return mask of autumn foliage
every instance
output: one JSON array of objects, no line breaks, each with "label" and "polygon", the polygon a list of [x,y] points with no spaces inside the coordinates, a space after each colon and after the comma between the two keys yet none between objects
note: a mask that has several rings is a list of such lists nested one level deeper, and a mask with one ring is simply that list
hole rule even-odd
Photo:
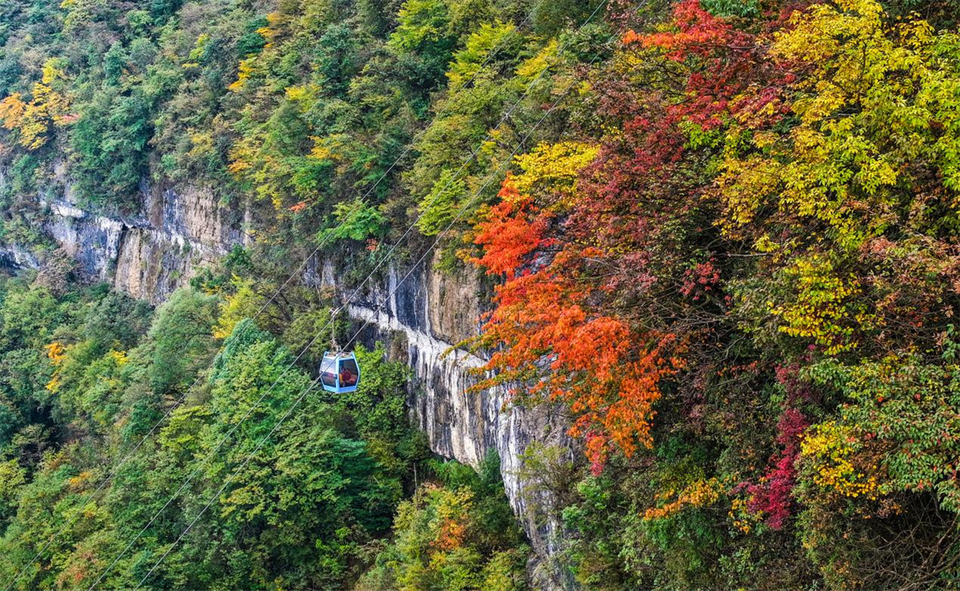
[{"label": "autumn foliage", "polygon": [[[33,247],[43,268],[36,280],[0,283],[0,580],[29,565],[18,589],[89,588],[95,565],[118,553],[183,477],[199,467],[202,477],[121,559],[104,586],[131,589],[156,555],[171,554],[148,584],[155,588],[351,588],[385,591],[468,589],[903,591],[954,589],[960,578],[960,113],[960,3],[948,0],[351,0],[216,1],[19,0],[0,3],[0,240],[14,259]],[[426,281],[393,294],[392,312],[415,318],[427,292],[430,306],[420,328],[443,340],[469,331],[482,308],[474,398],[421,397],[400,367],[360,350],[366,393],[306,402],[249,465],[242,458],[312,376],[298,370],[275,377],[306,346],[296,365],[313,372],[312,356],[348,293],[373,303],[417,260],[435,263]],[[124,220],[119,253],[164,251],[144,281],[164,293],[191,273],[196,290],[173,297],[149,331],[138,308],[97,288],[82,297],[52,289],[72,276],[108,278],[116,269],[84,255],[71,273],[45,234],[80,231],[100,216]],[[436,450],[476,460],[492,444],[511,455],[444,476],[406,425],[412,400]],[[191,203],[217,217],[224,230],[152,244],[142,224],[193,225],[178,209]],[[92,490],[128,450],[135,460],[88,503],[77,495]],[[244,434],[214,465],[199,466],[221,433]],[[236,418],[275,380],[281,388],[241,426]],[[424,361],[422,342],[395,339],[387,350]],[[463,262],[485,274],[475,294],[459,288]],[[181,398],[186,402],[141,447],[135,444]],[[176,539],[210,497],[216,501],[187,538]],[[66,516],[75,524],[45,552],[41,547]],[[89,212],[62,225],[58,200]],[[243,481],[220,495],[224,473],[242,467]],[[204,267],[226,239],[239,244],[212,268]],[[265,332],[252,341],[241,331],[254,315]],[[522,412],[493,412],[504,391]],[[529,564],[516,510],[535,549]]]},{"label": "autumn foliage", "polygon": [[[506,281],[496,289],[495,308],[485,328],[485,344],[497,348],[487,368],[500,371],[492,381],[526,385],[525,394],[566,402],[576,418],[572,433],[586,438],[586,449],[596,471],[613,449],[630,456],[640,447],[652,446],[651,424],[662,392],[689,363],[690,344],[706,337],[710,329],[692,318],[699,313],[716,314],[719,274],[707,252],[691,252],[683,241],[715,233],[702,219],[701,188],[680,177],[695,164],[688,159],[686,131],[695,125],[704,134],[718,127],[730,111],[731,101],[768,73],[758,62],[757,40],[704,11],[697,2],[682,2],[674,9],[676,31],[639,35],[631,31],[624,35],[625,50],[613,72],[622,72],[646,59],[649,48],[671,61],[706,59],[710,75],[691,76],[681,88],[691,100],[675,104],[639,95],[608,79],[599,90],[599,99],[606,115],[625,131],[608,136],[594,151],[594,162],[567,160],[576,167],[567,172],[578,181],[558,186],[530,156],[517,159],[524,172],[505,182],[500,198],[477,226],[474,240],[483,253],[472,260]],[[674,290],[685,296],[676,309],[658,310],[666,301],[661,296]],[[536,195],[518,193],[517,183]]]},{"label": "autumn foliage", "polygon": [[[732,536],[743,549],[757,540],[798,540],[831,588],[893,588],[888,581],[933,580],[951,571],[956,465],[939,452],[959,437],[942,413],[957,412],[954,318],[960,304],[957,201],[960,35],[875,0],[745,3],[723,15],[719,2],[683,0],[674,4],[669,22],[624,27],[617,56],[593,74],[584,107],[596,113],[593,159],[575,163],[575,181],[552,185],[536,160],[549,146],[517,159],[518,171],[475,227],[476,263],[501,279],[482,343],[492,352],[485,384],[509,383],[519,399],[563,401],[596,475],[609,475],[603,466],[629,464],[651,483],[630,499],[643,513],[644,543],[664,548],[663,561],[688,551],[707,561],[714,535]],[[913,523],[915,538],[907,545],[893,533],[896,519]],[[674,527],[700,542],[694,551],[663,533]],[[707,574],[693,588],[725,587]]]},{"label": "autumn foliage", "polygon": [[505,346],[493,354],[489,366],[500,370],[496,378],[486,383],[531,383],[525,395],[566,402],[577,417],[572,433],[588,438],[588,453],[598,471],[613,445],[630,455],[640,446],[651,446],[650,426],[654,403],[660,396],[660,382],[680,369],[683,362],[677,355],[680,345],[672,335],[634,330],[624,318],[597,313],[596,296],[603,297],[603,289],[591,284],[595,277],[594,260],[602,260],[603,251],[595,246],[569,245],[543,237],[556,215],[533,204],[531,197],[517,194],[513,179],[507,179],[500,194],[502,202],[491,209],[485,221],[478,225],[475,243],[483,247],[483,255],[475,261],[507,280],[497,288],[495,299],[497,306],[485,325],[486,342]]}]

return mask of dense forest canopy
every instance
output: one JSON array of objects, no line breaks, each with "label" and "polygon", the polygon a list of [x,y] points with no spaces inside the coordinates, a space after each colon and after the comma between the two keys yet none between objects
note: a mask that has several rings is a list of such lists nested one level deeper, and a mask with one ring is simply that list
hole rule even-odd
[{"label": "dense forest canopy", "polygon": [[[0,578],[20,589],[87,589],[99,579],[109,588],[213,589],[523,589],[527,547],[511,521],[493,458],[478,471],[433,462],[403,411],[408,375],[381,350],[360,350],[365,386],[354,396],[334,399],[316,391],[265,447],[256,444],[308,385],[319,353],[313,337],[331,324],[347,332],[331,294],[285,281],[313,251],[335,254],[342,282],[353,285],[385,262],[408,264],[437,243],[443,268],[484,271],[493,300],[480,337],[463,344],[490,358],[479,385],[508,387],[515,405],[554,404],[567,411],[580,454],[537,444],[525,451],[522,476],[529,498],[550,499],[538,517],[561,525],[547,569],[571,589],[952,589],[960,577],[960,359],[955,317],[960,303],[960,7],[947,0],[354,0],[66,1],[4,0],[0,4],[0,240],[45,253],[40,274],[7,279],[0,290]],[[246,210],[252,245],[234,251],[155,311],[103,288],[77,287],[67,259],[41,231],[52,201],[67,193],[90,212],[136,215],[150,186],[210,188],[225,207]],[[194,472],[188,492],[154,520],[167,495]],[[217,442],[237,425],[236,442],[221,454]],[[196,529],[180,543],[177,536],[197,517]]]}]

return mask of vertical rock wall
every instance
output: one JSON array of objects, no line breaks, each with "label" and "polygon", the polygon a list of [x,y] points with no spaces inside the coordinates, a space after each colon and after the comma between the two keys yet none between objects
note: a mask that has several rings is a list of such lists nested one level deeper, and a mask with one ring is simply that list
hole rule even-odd
[{"label": "vertical rock wall", "polygon": [[204,265],[213,263],[228,252],[233,245],[247,242],[241,221],[244,213],[220,206],[211,191],[192,187],[157,189],[144,185],[141,189],[144,213],[132,218],[112,217],[91,213],[77,206],[69,189],[59,198],[42,198],[39,203],[48,213],[47,232],[65,251],[76,259],[80,273],[89,280],[111,283],[115,288],[155,304],[162,302]]},{"label": "vertical rock wall", "polygon": [[[365,338],[369,341],[379,338],[392,342],[416,375],[408,404],[415,422],[427,435],[432,450],[437,454],[476,466],[492,450],[498,451],[507,496],[533,545],[535,554],[533,568],[539,589],[563,589],[561,578],[552,571],[551,556],[555,555],[558,536],[556,525],[543,517],[548,513],[537,506],[549,500],[534,496],[526,488],[521,475],[523,453],[532,442],[570,447],[566,419],[560,408],[543,405],[532,409],[522,408],[509,404],[508,393],[502,387],[478,391],[472,389],[479,379],[475,370],[484,365],[484,359],[453,346],[478,334],[483,303],[487,300],[477,274],[463,271],[458,274],[436,271],[433,265],[422,265],[412,270],[389,269],[384,280],[368,292],[365,301],[352,304],[348,309],[351,317],[373,329]],[[322,275],[329,277],[333,275],[329,270]]]}]

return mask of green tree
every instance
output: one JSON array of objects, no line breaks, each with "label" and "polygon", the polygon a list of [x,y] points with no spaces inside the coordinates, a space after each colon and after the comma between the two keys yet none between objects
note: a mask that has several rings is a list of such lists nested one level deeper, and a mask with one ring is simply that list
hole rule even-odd
[{"label": "green tree", "polygon": [[148,335],[150,342],[148,361],[150,365],[148,380],[154,391],[160,394],[181,391],[190,385],[199,371],[207,365],[215,350],[212,331],[216,316],[217,301],[215,297],[201,294],[192,290],[180,290],[158,309]]}]

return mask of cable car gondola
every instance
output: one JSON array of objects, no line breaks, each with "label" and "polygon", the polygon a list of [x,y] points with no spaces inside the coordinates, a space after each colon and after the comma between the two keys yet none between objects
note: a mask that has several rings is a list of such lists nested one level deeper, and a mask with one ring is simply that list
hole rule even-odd
[{"label": "cable car gondola", "polygon": [[320,380],[324,390],[334,393],[347,393],[356,391],[360,381],[360,370],[355,355],[351,353],[335,353],[325,352],[320,366]]}]

